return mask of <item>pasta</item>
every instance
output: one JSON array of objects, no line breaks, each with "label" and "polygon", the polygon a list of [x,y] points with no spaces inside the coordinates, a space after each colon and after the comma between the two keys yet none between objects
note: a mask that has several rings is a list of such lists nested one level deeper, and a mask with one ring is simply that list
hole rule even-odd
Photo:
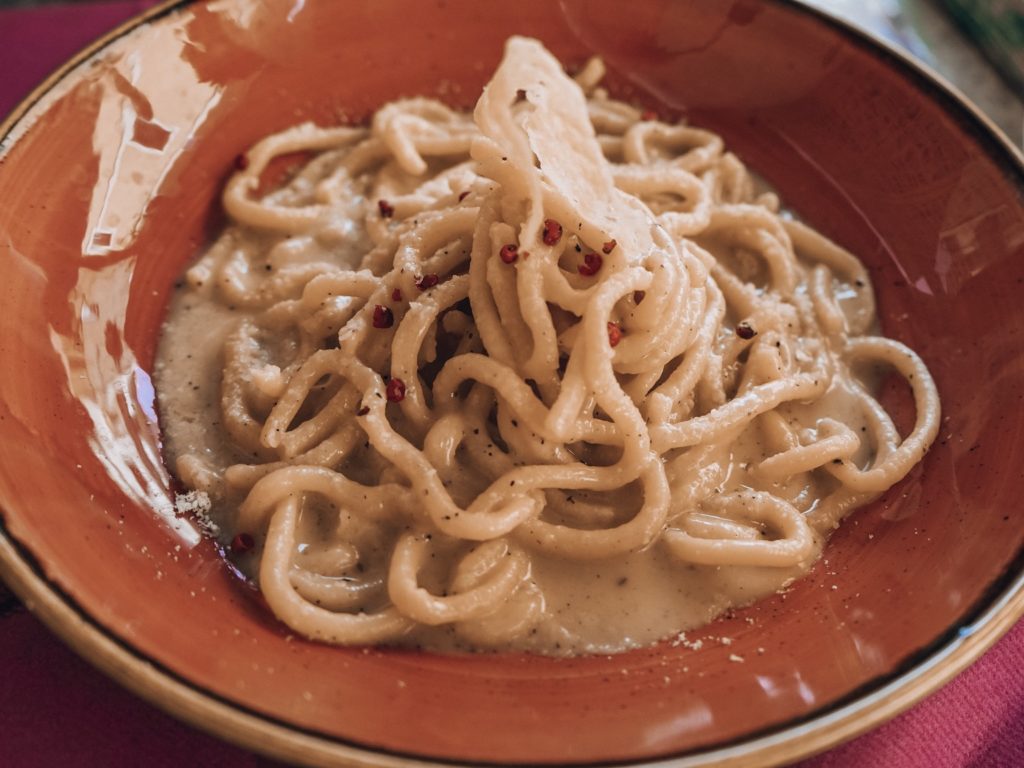
[{"label": "pasta", "polygon": [[[424,97],[402,100],[379,109],[368,128],[301,125],[266,138],[241,157],[222,198],[233,224],[188,272],[163,339],[157,375],[168,454],[184,484],[209,496],[222,543],[255,578],[277,618],[305,637],[337,644],[404,642],[434,647],[523,648],[550,653],[622,650],[704,622],[725,608],[776,590],[809,568],[841,518],[901,480],[924,455],[937,432],[940,402],[928,370],[913,350],[873,334],[874,310],[868,273],[856,258],[790,216],[712,132],[668,124],[612,98],[599,86],[604,66],[594,59],[573,80],[538,42],[515,37],[470,117]],[[917,422],[904,437],[872,392],[877,368],[896,371],[913,391]],[[259,197],[260,180],[274,159],[300,152],[312,157],[280,188]]]}]

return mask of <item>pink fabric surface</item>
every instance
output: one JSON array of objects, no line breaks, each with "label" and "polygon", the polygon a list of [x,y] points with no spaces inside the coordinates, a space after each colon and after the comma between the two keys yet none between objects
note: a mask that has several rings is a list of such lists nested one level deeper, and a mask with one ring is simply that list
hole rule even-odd
[{"label": "pink fabric surface", "polygon": [[[4,683],[0,688],[0,763],[11,768],[27,768],[69,765],[91,768],[145,765],[154,768],[188,765],[219,766],[230,768],[270,768],[278,764],[229,745],[181,723],[126,692],[67,649],[0,587],[0,658],[4,666]],[[986,655],[947,686],[890,723],[825,754],[799,764],[801,768],[885,767],[890,768],[1009,768],[1024,765],[1024,626],[1021,622]],[[0,11],[0,116],[7,114],[21,98],[73,53],[126,18],[153,4],[152,0],[109,0]]]}]

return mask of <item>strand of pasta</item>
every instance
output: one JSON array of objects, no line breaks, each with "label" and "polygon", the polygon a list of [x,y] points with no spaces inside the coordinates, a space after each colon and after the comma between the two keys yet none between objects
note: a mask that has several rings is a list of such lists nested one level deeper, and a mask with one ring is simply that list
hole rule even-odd
[{"label": "strand of pasta", "polygon": [[307,600],[297,592],[291,581],[291,563],[296,544],[295,531],[299,514],[299,501],[293,497],[281,503],[271,517],[260,565],[260,587],[277,618],[307,637],[337,644],[373,644],[393,639],[407,632],[414,626],[414,622],[391,606],[376,613],[352,613],[327,610]]}]

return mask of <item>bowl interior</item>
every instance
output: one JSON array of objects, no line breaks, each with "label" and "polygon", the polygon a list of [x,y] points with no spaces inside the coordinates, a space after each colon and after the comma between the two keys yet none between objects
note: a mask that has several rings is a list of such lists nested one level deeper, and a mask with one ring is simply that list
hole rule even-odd
[{"label": "bowl interior", "polygon": [[[382,0],[372,3],[225,2],[178,7],[116,40],[67,75],[23,115],[0,146],[0,303],[0,496],[4,530],[51,586],[124,647],[210,697],[294,729],[392,752],[471,761],[568,762],[648,758],[729,743],[807,718],[903,671],[969,620],[1016,569],[1024,534],[1010,513],[1022,492],[1024,359],[1024,220],[1020,176],[1003,148],[933,86],[835,25],[791,3],[576,0],[481,4],[465,0]],[[463,108],[473,104],[511,33],[535,35],[569,66],[599,52],[606,60],[614,93],[714,130],[806,220],[860,256],[873,272],[884,331],[922,354],[939,385],[944,414],[938,443],[906,480],[843,524],[810,576],[789,590],[689,634],[701,649],[671,642],[618,656],[557,660],[509,654],[448,657],[404,651],[330,648],[293,637],[233,574],[188,518],[176,515],[161,458],[150,370],[160,324],[176,278],[223,221],[217,196],[236,155],[262,136],[301,121],[360,121],[388,99],[427,93]],[[899,388],[888,394],[900,418],[912,419],[912,402]]]}]

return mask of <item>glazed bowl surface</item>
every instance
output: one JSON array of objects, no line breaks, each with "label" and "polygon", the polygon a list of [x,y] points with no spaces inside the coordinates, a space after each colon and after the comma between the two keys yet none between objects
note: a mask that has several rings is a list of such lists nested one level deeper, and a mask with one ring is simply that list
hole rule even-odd
[{"label": "glazed bowl surface", "polygon": [[[56,75],[0,128],[0,361],[0,572],[30,606],[79,651],[139,693],[191,722],[254,749],[313,764],[399,765],[430,761],[542,764],[674,760],[681,765],[774,763],[812,753],[888,718],[946,681],[983,651],[1024,612],[1020,498],[1024,490],[1024,166],[1019,155],[971,108],[897,55],[796,3],[764,0],[623,3],[609,0],[484,4],[461,0],[320,3],[219,1],[169,4],[123,29]],[[457,107],[471,108],[512,33],[538,37],[570,68],[596,53],[605,58],[613,94],[711,130],[777,190],[790,209],[865,260],[875,281],[883,331],[919,351],[936,378],[944,411],[939,439],[911,476],[842,525],[811,574],[784,593],[730,614],[678,641],[619,655],[557,659],[511,654],[445,656],[390,649],[336,648],[304,641],[279,624],[188,517],[177,514],[161,448],[150,370],[167,303],[179,274],[224,223],[218,194],[238,154],[270,132],[307,120],[360,122],[386,101],[409,95],[433,95]],[[895,388],[885,396],[904,424],[914,416],[908,393]]]}]

